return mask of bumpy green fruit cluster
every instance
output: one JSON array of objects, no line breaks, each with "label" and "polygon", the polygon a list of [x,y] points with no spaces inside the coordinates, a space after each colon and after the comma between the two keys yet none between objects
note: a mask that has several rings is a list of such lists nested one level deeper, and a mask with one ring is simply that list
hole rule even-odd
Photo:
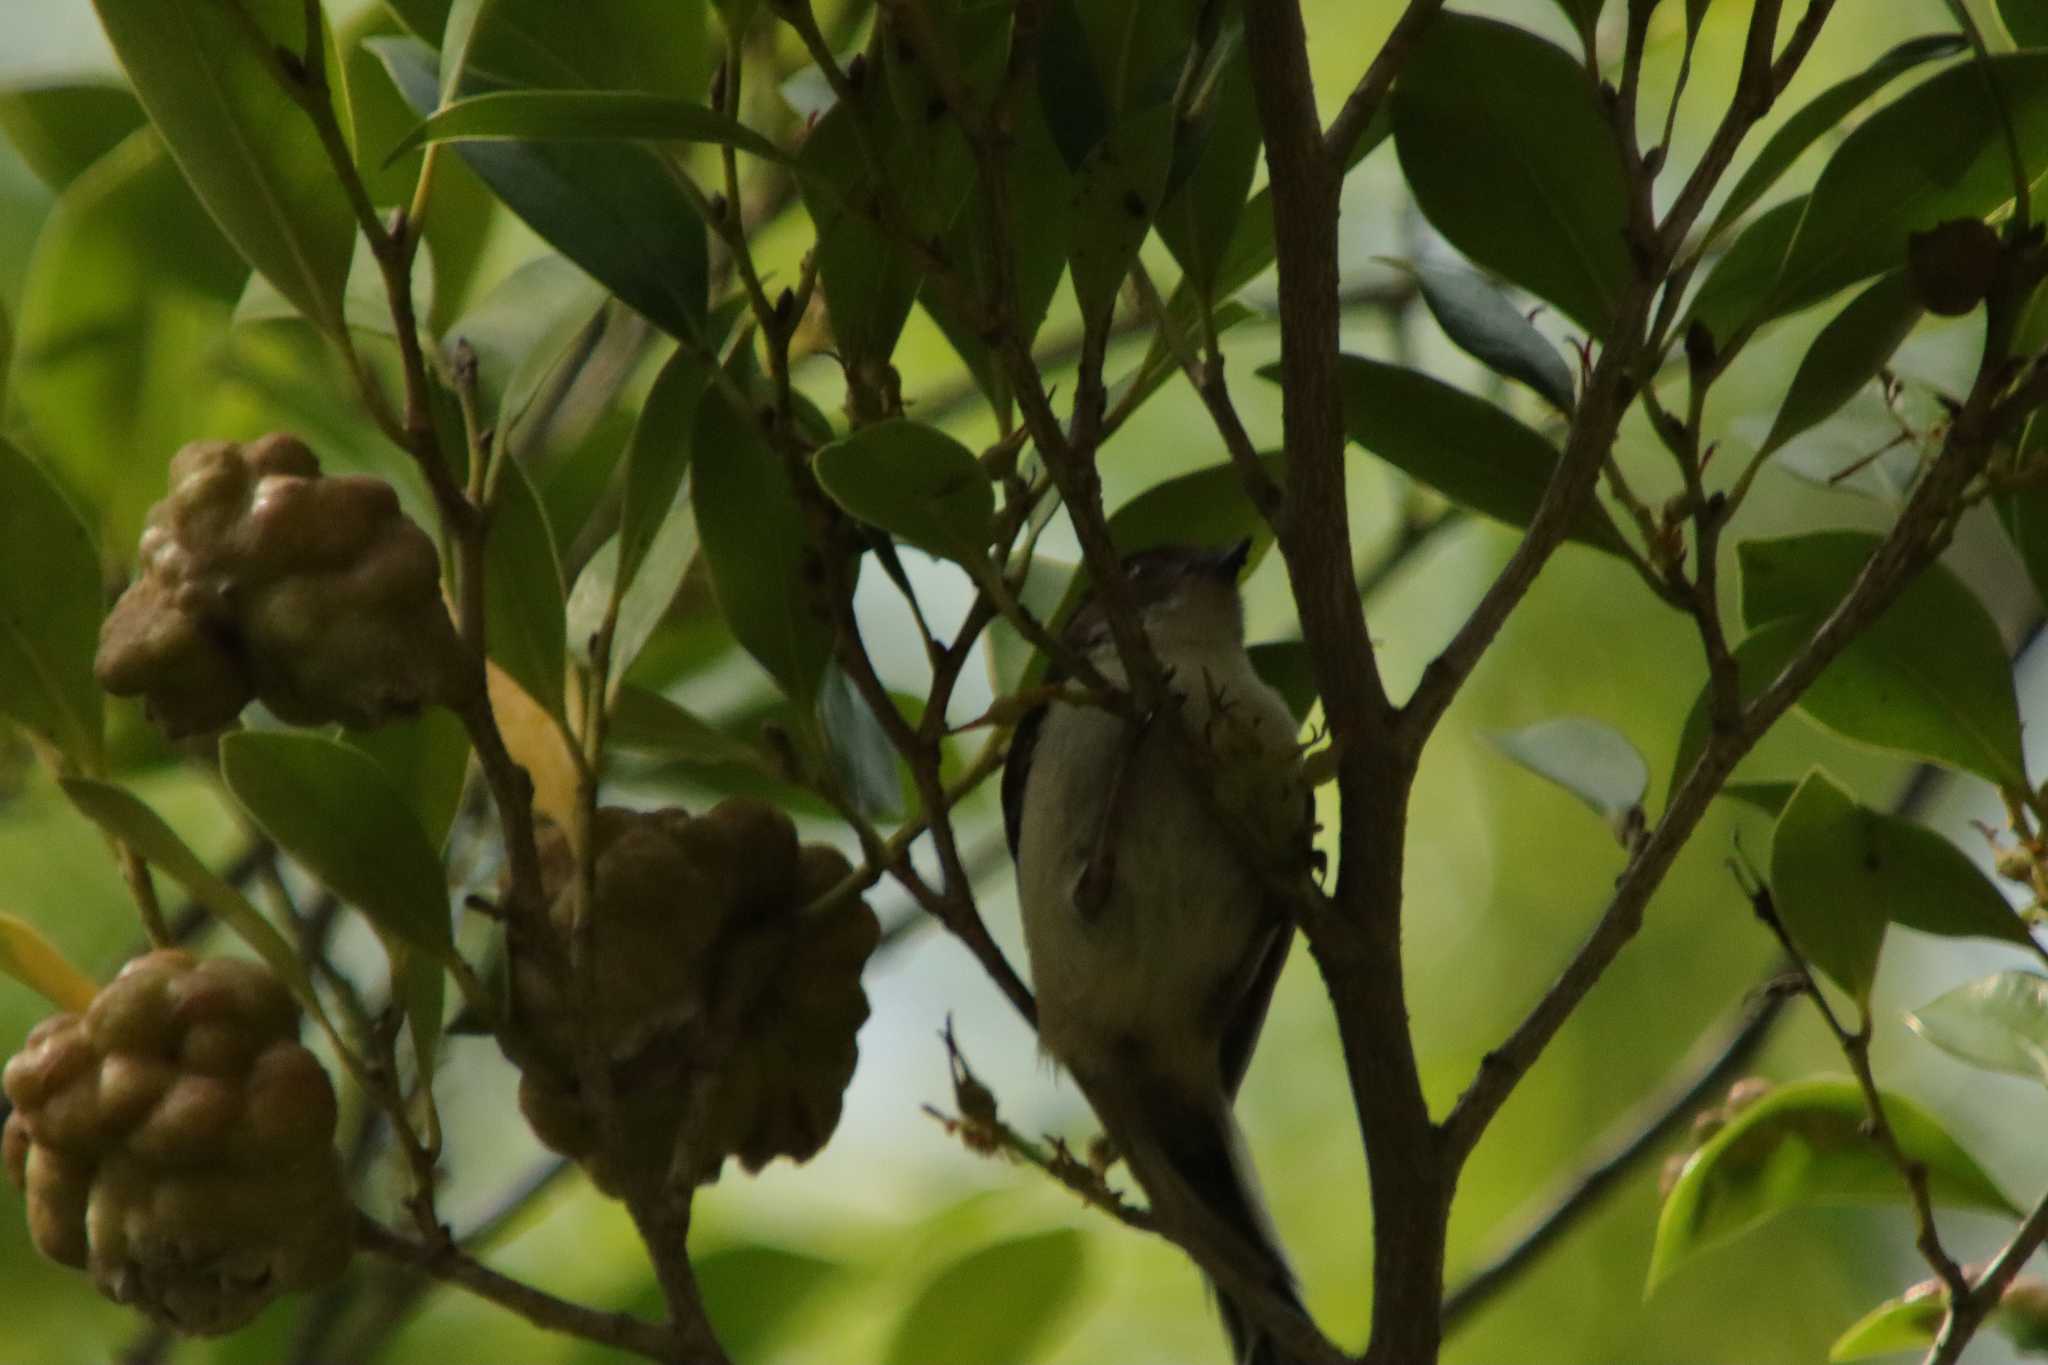
[{"label": "bumpy green fruit cluster", "polygon": [[102,685],[115,695],[142,695],[152,716],[174,737],[221,728],[257,696],[283,720],[369,727],[434,703],[457,704],[480,686],[481,674],[454,632],[439,591],[439,563],[430,538],[402,514],[391,486],[369,476],[322,477],[315,455],[296,438],[276,433],[245,445],[221,440],[188,444],[171,460],[169,494],[152,509],[140,543],[138,573],[103,625],[95,668]]},{"label": "bumpy green fruit cluster", "polygon": [[89,1270],[102,1293],[183,1333],[220,1334],[243,1325],[277,1294],[312,1287],[338,1276],[353,1249],[353,1214],[332,1140],[336,1119],[335,1092],[316,1058],[296,1041],[297,1006],[269,970],[252,963],[163,949],[132,961],[84,1012],[43,1019],[4,1069],[5,1092],[14,1106],[2,1142],[8,1176],[26,1194],[30,1231],[41,1252],[62,1264]]},{"label": "bumpy green fruit cluster", "polygon": [[[696,1183],[712,1181],[729,1154],[753,1172],[780,1154],[802,1161],[819,1151],[834,1130],[857,1057],[855,1034],[869,1012],[859,975],[879,936],[874,913],[856,897],[818,915],[803,912],[850,871],[845,857],[825,845],[799,845],[793,824],[783,812],[758,801],[732,798],[694,820],[678,809],[644,812],[607,808],[597,814],[590,1012],[580,1013],[568,970],[575,858],[567,840],[550,827],[542,832],[543,872],[552,903],[544,935],[514,936],[514,1002],[554,1065],[523,1077],[521,1106],[543,1143],[580,1161],[602,1189],[619,1196],[652,1190],[675,1169]],[[607,1131],[577,1088],[579,1040],[589,1036],[611,1066],[615,1122]]]}]

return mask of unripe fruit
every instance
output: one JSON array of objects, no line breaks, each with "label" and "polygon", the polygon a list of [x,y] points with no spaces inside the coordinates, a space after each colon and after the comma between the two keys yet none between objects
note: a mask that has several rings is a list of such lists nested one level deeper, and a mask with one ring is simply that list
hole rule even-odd
[{"label": "unripe fruit", "polygon": [[246,1322],[277,1294],[320,1284],[339,1274],[352,1249],[353,1213],[332,1141],[337,1112],[332,1087],[315,1057],[296,1042],[297,1007],[276,979],[258,964],[161,949],[133,961],[79,1014],[58,1014],[39,1023],[4,1070],[5,1092],[14,1105],[0,1144],[8,1179],[26,1194],[29,1229],[38,1248],[58,1262],[90,1271],[101,1292],[185,1333],[228,1332]]},{"label": "unripe fruit", "polygon": [[[589,1009],[582,1012],[567,968],[575,910],[573,850],[558,830],[544,830],[540,847],[551,908],[543,935],[514,934],[514,1002],[552,1064],[522,1077],[521,1106],[542,1142],[580,1161],[602,1189],[621,1195],[653,1189],[674,1170],[699,1184],[715,1179],[727,1155],[754,1171],[779,1155],[805,1161],[831,1136],[857,1056],[856,1033],[869,1012],[859,976],[879,933],[873,913],[856,897],[813,916],[803,913],[851,870],[843,857],[825,846],[800,846],[790,818],[766,803],[734,798],[694,820],[680,811],[600,810],[594,822],[595,876]],[[616,1114],[609,1131],[585,1102],[577,1078],[582,1049],[593,1043],[610,1066]]]},{"label": "unripe fruit", "polygon": [[171,462],[169,493],[152,510],[140,543],[137,577],[109,613],[94,668],[103,686],[117,695],[142,695],[152,716],[174,737],[217,729],[232,721],[249,700],[259,697],[281,718],[298,723],[372,726],[431,704],[459,705],[481,685],[481,673],[456,635],[439,592],[439,558],[426,534],[404,517],[389,485],[364,476],[323,477],[311,451],[290,435],[271,435],[245,445],[219,441],[188,444]]}]

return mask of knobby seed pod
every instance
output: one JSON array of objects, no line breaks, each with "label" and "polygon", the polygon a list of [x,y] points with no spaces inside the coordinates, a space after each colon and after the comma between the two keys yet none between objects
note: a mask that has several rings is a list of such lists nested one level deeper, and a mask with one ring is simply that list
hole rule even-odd
[{"label": "knobby seed pod", "polygon": [[367,476],[323,477],[313,453],[293,436],[274,434],[246,444],[215,440],[186,445],[171,461],[168,495],[152,508],[140,542],[137,575],[104,622],[94,670],[103,686],[116,695],[141,695],[152,717],[173,737],[215,730],[231,722],[253,697],[291,723],[373,726],[432,704],[459,705],[480,686],[481,672],[455,633],[441,596],[438,556],[428,536],[402,514],[391,486]]},{"label": "knobby seed pod", "polygon": [[[736,797],[693,819],[680,810],[599,810],[592,833],[596,851],[590,1009],[579,1013],[568,965],[575,907],[573,850],[558,830],[542,831],[543,872],[552,907],[542,934],[513,934],[513,1001],[553,1065],[522,1077],[521,1106],[543,1143],[580,1161],[600,1187],[617,1196],[655,1188],[673,1172],[696,1184],[715,1180],[728,1155],[753,1172],[779,1155],[806,1161],[831,1137],[857,1057],[856,1033],[869,1012],[859,975],[879,935],[873,911],[856,897],[816,914],[804,913],[851,870],[845,858],[827,846],[800,846],[790,818],[766,803]],[[609,1131],[578,1085],[579,1048],[587,1036],[610,1066],[615,1116]]]},{"label": "knobby seed pod", "polygon": [[0,1143],[9,1180],[26,1195],[29,1229],[38,1248],[56,1262],[89,1271],[101,1292],[180,1332],[207,1335],[234,1331],[281,1293],[314,1287],[338,1277],[352,1252],[354,1215],[333,1141],[337,1105],[330,1081],[316,1058],[296,1041],[298,1007],[269,970],[252,962],[160,950],[132,960],[82,1014],[56,1014],[38,1024],[4,1070],[5,1093],[14,1106]]}]

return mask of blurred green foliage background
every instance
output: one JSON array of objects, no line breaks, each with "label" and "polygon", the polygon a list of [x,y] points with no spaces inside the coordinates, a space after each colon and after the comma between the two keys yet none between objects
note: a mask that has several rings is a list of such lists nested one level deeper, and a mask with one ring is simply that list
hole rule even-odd
[{"label": "blurred green foliage background", "polygon": [[[1141,1364],[1221,1358],[1200,1280],[1170,1247],[1116,1226],[1031,1172],[972,1155],[920,1110],[951,1103],[938,1031],[947,1018],[1017,1129],[1086,1139],[1093,1121],[963,950],[921,926],[892,937],[871,969],[861,1065],[837,1139],[810,1165],[728,1176],[698,1200],[697,1250],[714,1317],[737,1360]],[[411,478],[355,413],[318,349],[290,329],[229,328],[243,273],[133,114],[85,0],[8,0],[0,64],[0,300],[21,341],[7,426],[30,430],[120,555],[180,442],[287,427],[305,432],[330,465]],[[1659,792],[1702,672],[1689,630],[1614,562],[1567,547],[1502,638],[1427,755],[1409,829],[1407,967],[1426,1084],[1441,1108],[1574,948],[1622,861],[1602,822],[1496,753],[1487,734],[1568,713],[1601,718],[1643,749]],[[1653,1160],[1506,1293],[1454,1333],[1446,1357],[1454,1362],[1815,1361],[1846,1323],[1919,1276],[1903,1209],[1804,1212],[1688,1268],[1646,1303],[1642,1288],[1656,1207]],[[1453,1225],[1451,1280],[1479,1261],[1755,986],[1775,956],[1724,866],[1741,832],[1759,845],[1763,822],[1726,808],[1709,820],[1651,907],[1647,928],[1521,1089],[1468,1168]],[[1312,965],[1299,952],[1284,980],[1239,1111],[1311,1309],[1343,1340],[1358,1343],[1367,1324],[1368,1189],[1335,1037]],[[109,974],[138,937],[124,892],[97,833],[62,804],[22,751],[0,750],[0,907],[31,918],[91,969]],[[1971,973],[1978,951],[1918,940],[1887,958],[1877,1055],[1881,1077],[1935,1109],[2024,1203],[2048,1180],[2037,1088],[1967,1072],[1907,1035],[1896,1016]],[[1421,308],[1382,305],[1402,279],[1378,260],[1434,251],[1386,146],[1351,176],[1344,202],[1348,350],[1412,362],[1543,420],[1528,394],[1504,391],[1445,341]],[[627,1219],[568,1175],[508,1226],[490,1259],[565,1296],[623,1308],[657,1301]],[[1410,549],[1370,598],[1370,620],[1392,691],[1404,693],[1513,544],[1501,527],[1460,519]],[[29,1365],[112,1359],[140,1335],[137,1322],[31,1251],[12,1195],[0,1199],[0,1360]],[[487,1044],[459,1039],[444,1065],[452,1217],[459,1229],[486,1213],[545,1156],[514,1118],[513,1075]],[[603,1357],[461,1295],[439,1291],[417,1303],[380,1361],[592,1361]],[[1109,504],[1222,455],[1199,403],[1177,380],[1107,447],[1104,474]],[[1952,26],[1941,0],[1848,0],[1774,118],[1903,38]],[[911,411],[976,443],[994,431],[937,328],[919,315],[896,356]],[[1754,445],[1820,315],[1781,324],[1716,391],[1710,431]],[[229,857],[243,839],[213,789],[150,747],[131,722],[132,782],[205,854]],[[1393,0],[1307,0],[1319,92],[1332,112],[1399,11]],[[1681,172],[1705,141],[1750,12],[1744,0],[1719,0],[1705,22],[1673,153]],[[1912,773],[1792,720],[1747,765],[1750,776],[1795,776],[1822,760],[1877,802]],[[1772,470],[1739,529],[1750,536],[1819,524],[1880,525],[1882,506]],[[2040,608],[1989,521],[1970,525],[1952,561],[2017,634]],[[1359,456],[1352,488],[1362,564],[1387,553],[1421,496],[1377,462]],[[1278,392],[1250,376],[1277,353],[1277,331],[1261,317],[1226,336],[1239,405],[1256,440],[1278,440]],[[433,315],[444,320],[543,249],[500,209],[472,274],[442,281]],[[173,1349],[177,1362],[287,1361],[308,1306],[286,1301],[240,1338]],[[735,718],[764,703],[765,678],[729,649],[687,682],[698,709]],[[1836,1065],[1817,1026],[1791,1009],[1756,1069],[1788,1078]],[[1793,447],[1791,459],[1846,465],[1882,421],[1870,399]],[[1969,362],[1978,321],[1923,329],[1898,368],[1933,378]],[[79,86],[64,140],[29,142],[9,91]],[[890,677],[915,685],[918,657],[887,595],[862,597]],[[1665,5],[1652,32],[1644,107],[1660,109],[1679,57],[1683,7]],[[1253,640],[1291,632],[1284,577],[1275,559],[1249,585]],[[1016,960],[1023,959],[1005,859],[987,858],[983,909]],[[1990,794],[1952,777],[1928,808],[1965,843]],[[1569,41],[1551,0],[1461,4]],[[702,802],[702,780],[653,767],[633,777],[634,796]],[[0,1042],[11,1048],[42,1008],[26,991],[0,983]],[[1623,446],[1653,506],[1671,479],[1638,430]],[[963,816],[966,845],[999,850],[993,800],[982,797]],[[820,358],[797,375],[821,409],[837,411],[840,376]],[[330,5],[344,41],[382,20],[373,6]],[[799,205],[766,238],[799,252],[809,236]],[[1955,1215],[1953,1245],[1978,1255],[1997,1235]],[[937,565],[919,568],[938,602],[965,592]],[[1072,334],[1073,302],[1063,291],[1044,335]],[[38,353],[58,317],[76,350]],[[885,924],[910,916],[900,897],[876,893]],[[2040,679],[2022,676],[2022,707],[2048,705]],[[1825,141],[1780,190],[1811,180]],[[2004,1346],[1986,1337],[1971,1358],[1994,1361]],[[851,840],[819,820],[806,836]],[[1046,548],[1072,557],[1056,526]]]}]

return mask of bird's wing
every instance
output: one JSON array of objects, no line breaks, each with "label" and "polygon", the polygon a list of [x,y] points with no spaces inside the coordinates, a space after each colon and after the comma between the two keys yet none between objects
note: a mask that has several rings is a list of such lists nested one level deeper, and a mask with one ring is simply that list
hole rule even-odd
[{"label": "bird's wing", "polygon": [[1017,856],[1021,835],[1025,790],[1046,710],[1042,705],[1032,710],[1017,723],[1012,735],[1002,777],[1001,794],[1006,840],[1013,859]]},{"label": "bird's wing", "polygon": [[1273,907],[1274,922],[1267,942],[1256,958],[1244,990],[1225,1027],[1220,1050],[1220,1064],[1224,1092],[1233,1102],[1246,1074],[1278,980],[1291,949],[1295,929],[1282,908]]}]

